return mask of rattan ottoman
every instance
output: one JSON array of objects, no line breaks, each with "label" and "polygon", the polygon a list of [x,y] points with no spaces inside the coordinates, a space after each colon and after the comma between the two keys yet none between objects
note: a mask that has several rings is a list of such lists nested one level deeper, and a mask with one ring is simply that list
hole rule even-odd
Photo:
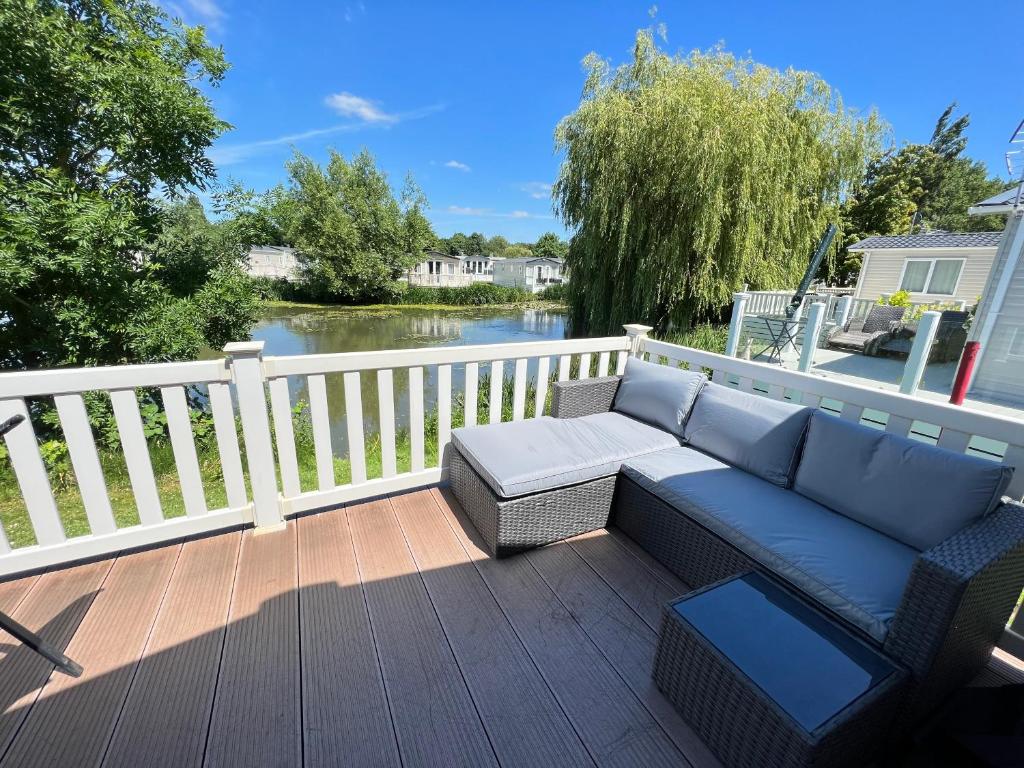
[{"label": "rattan ottoman", "polygon": [[611,511],[617,476],[613,475],[567,486],[511,498],[498,497],[456,448],[452,445],[449,469],[449,480],[453,492],[490,551],[495,557],[502,557],[605,527]]},{"label": "rattan ottoman", "polygon": [[900,667],[811,606],[781,584],[754,570],[716,583],[674,601],[665,608],[653,675],[657,686],[726,766],[775,767],[864,765],[882,745],[907,677]]}]

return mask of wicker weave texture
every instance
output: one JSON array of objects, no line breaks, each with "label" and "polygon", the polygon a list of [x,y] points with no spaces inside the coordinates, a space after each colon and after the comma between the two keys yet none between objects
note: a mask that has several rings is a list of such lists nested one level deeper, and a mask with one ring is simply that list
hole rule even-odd
[{"label": "wicker weave texture", "polygon": [[944,541],[918,558],[885,642],[884,651],[909,668],[918,682],[912,695],[908,696],[906,718],[914,720],[932,709],[953,691],[969,682],[986,663],[1009,618],[1024,583],[1024,505],[1008,501],[990,515]]},{"label": "wicker weave texture", "polygon": [[697,588],[758,567],[754,561],[670,505],[648,492],[629,478],[620,474],[612,522],[691,587]]},{"label": "wicker weave texture", "polygon": [[509,499],[499,498],[457,450],[453,448],[450,466],[450,481],[453,492],[493,555],[501,557],[605,527],[609,518],[616,481],[614,475],[571,486]]},{"label": "wicker weave texture", "polygon": [[[915,565],[882,651],[910,671],[911,678],[896,730],[919,722],[956,689],[966,684],[983,668],[1013,609],[1024,580],[1024,506],[1008,502],[997,511],[922,554]],[[760,567],[732,546],[621,474],[611,521],[689,585],[698,588],[734,574]]]},{"label": "wicker weave texture", "polygon": [[865,764],[882,744],[901,691],[901,679],[896,675],[877,686],[812,735],[808,734],[710,644],[668,608],[664,614],[654,669],[655,684],[725,765],[748,768],[792,768],[798,766],[834,767]]},{"label": "wicker weave texture", "polygon": [[556,382],[553,387],[551,415],[556,418],[574,418],[610,411],[621,379],[620,375],[598,378],[572,381]]}]

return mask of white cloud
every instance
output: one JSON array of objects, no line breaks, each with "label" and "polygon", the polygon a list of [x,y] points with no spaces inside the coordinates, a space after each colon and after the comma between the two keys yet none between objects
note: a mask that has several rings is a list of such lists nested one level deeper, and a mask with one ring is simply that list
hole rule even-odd
[{"label": "white cloud", "polygon": [[339,114],[346,117],[356,117],[368,123],[396,123],[402,118],[398,115],[387,113],[378,107],[376,103],[364,98],[345,92],[334,94],[325,97],[325,103]]},{"label": "white cloud", "polygon": [[216,0],[181,0],[185,6],[184,8],[179,2],[168,2],[164,3],[167,10],[172,16],[185,19],[190,23],[202,25],[218,32],[223,31],[224,21],[227,17],[227,13],[217,4]]},{"label": "white cloud", "polygon": [[445,109],[445,104],[435,104],[407,112],[391,115],[392,120],[385,122],[374,120],[362,119],[356,122],[346,123],[288,134],[268,139],[211,148],[208,156],[219,167],[241,163],[253,156],[276,146],[294,144],[313,138],[343,133],[348,133],[370,128],[382,126],[388,127],[403,121],[420,119]]},{"label": "white cloud", "polygon": [[553,215],[543,214],[536,214],[521,210],[515,210],[508,212],[499,212],[489,208],[469,207],[451,205],[445,210],[449,213],[457,215],[496,218],[527,219],[553,219]]},{"label": "white cloud", "polygon": [[444,163],[445,167],[454,169],[459,170],[465,172],[470,172],[471,170],[470,166],[467,165],[456,160],[450,160]]},{"label": "white cloud", "polygon": [[549,199],[551,195],[552,184],[544,182],[535,181],[524,183],[520,185],[520,189],[534,199]]}]

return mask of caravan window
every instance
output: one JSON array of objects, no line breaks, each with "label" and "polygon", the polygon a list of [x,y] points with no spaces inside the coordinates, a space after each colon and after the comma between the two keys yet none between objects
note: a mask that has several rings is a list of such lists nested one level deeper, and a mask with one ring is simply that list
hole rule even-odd
[{"label": "caravan window", "polygon": [[963,265],[963,259],[908,259],[905,263],[902,277],[900,283],[900,289],[913,293],[922,293],[936,295],[954,295]]}]

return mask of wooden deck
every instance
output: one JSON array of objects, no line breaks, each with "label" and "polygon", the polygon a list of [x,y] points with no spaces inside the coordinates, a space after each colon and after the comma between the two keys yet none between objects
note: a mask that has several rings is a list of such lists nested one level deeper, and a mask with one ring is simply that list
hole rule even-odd
[{"label": "wooden deck", "polygon": [[0,607],[62,648],[86,669],[77,681],[61,674],[6,636],[0,639],[0,766],[237,766],[274,765],[419,766],[715,766],[717,762],[655,689],[650,678],[661,605],[686,588],[624,537],[604,530],[502,561],[489,560],[455,502],[443,490],[429,489],[299,518],[278,531],[254,535],[251,530],[212,536],[0,584]]},{"label": "wooden deck", "polygon": [[[0,631],[0,766],[470,766],[718,766],[715,759],[655,689],[650,677],[662,604],[688,588],[615,530],[595,532],[498,562],[488,557],[448,491],[434,488],[298,518],[277,532],[229,532],[0,584],[0,608],[66,651],[86,669],[79,680],[66,677]],[[975,684],[996,685],[1024,681],[1021,662],[998,652]]]}]

